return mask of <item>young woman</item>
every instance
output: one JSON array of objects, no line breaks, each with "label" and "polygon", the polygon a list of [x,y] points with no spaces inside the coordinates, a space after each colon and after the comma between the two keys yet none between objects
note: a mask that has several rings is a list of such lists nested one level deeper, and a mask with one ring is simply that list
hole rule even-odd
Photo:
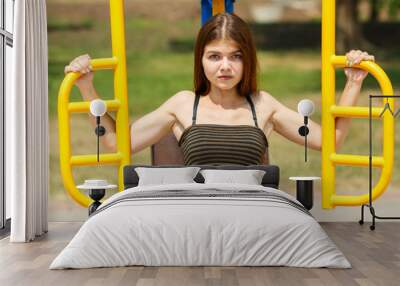
[{"label": "young woman", "polygon": [[[267,138],[271,132],[275,131],[295,143],[304,144],[304,138],[299,135],[298,129],[303,123],[303,116],[285,106],[268,93],[257,88],[257,65],[256,50],[249,27],[244,21],[234,14],[218,14],[209,20],[200,30],[196,41],[194,69],[194,91],[185,90],[177,93],[170,98],[157,109],[134,122],[130,127],[132,153],[137,152],[157,142],[172,130],[183,150],[185,165],[200,164],[238,164],[243,165],[260,164],[268,143]],[[90,68],[90,55],[83,55],[76,58],[65,68],[65,72],[79,72],[83,75],[75,82],[84,99],[89,101],[99,97],[93,85],[93,73]],[[353,68],[344,68],[347,81],[338,105],[354,105],[359,95],[363,80],[367,75],[366,71]],[[111,116],[106,115],[102,122],[108,132],[102,139],[105,146],[113,152],[116,148],[115,123]],[[311,149],[321,150],[321,126],[309,119],[309,129],[308,144]],[[350,124],[349,118],[336,118],[336,144],[338,149],[345,138]],[[374,61],[374,57],[365,52],[353,50],[346,54],[349,65],[357,64],[364,60]]]}]

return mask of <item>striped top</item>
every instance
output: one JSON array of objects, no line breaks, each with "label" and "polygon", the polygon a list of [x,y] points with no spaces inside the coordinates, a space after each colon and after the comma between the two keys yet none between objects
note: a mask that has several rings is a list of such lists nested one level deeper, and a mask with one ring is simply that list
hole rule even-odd
[{"label": "striped top", "polygon": [[197,111],[200,95],[196,95],[193,110],[192,125],[184,130],[178,144],[182,148],[185,165],[257,165],[261,163],[264,154],[268,146],[268,142],[264,133],[258,126],[255,108],[250,96],[245,97],[250,105],[252,112],[255,126],[249,125],[231,125],[209,124],[196,124]]}]

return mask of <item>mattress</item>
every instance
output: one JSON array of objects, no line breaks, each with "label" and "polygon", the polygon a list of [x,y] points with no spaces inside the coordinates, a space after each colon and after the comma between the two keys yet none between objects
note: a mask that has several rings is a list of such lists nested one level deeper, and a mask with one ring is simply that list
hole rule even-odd
[{"label": "mattress", "polygon": [[52,262],[49,269],[113,267],[138,265],[151,266],[276,266],[311,267],[350,268],[350,263],[308,211],[291,195],[276,189],[255,185],[225,184],[206,184],[191,183],[185,184],[142,186],[135,187],[116,194],[105,201],[96,212],[91,215],[71,241]]}]

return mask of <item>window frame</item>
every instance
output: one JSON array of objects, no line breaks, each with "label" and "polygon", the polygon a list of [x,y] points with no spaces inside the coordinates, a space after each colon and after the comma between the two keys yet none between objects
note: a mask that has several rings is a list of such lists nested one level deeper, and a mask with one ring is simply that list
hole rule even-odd
[{"label": "window frame", "polygon": [[5,80],[6,66],[6,46],[13,48],[13,34],[6,30],[6,1],[11,1],[13,14],[11,16],[14,20],[15,8],[15,0],[0,0],[1,9],[0,11],[1,15],[0,28],[0,64],[1,62],[0,71],[0,237],[7,235],[10,231],[10,226],[11,218],[7,219],[6,204],[5,174],[5,125],[5,102],[6,84]]}]

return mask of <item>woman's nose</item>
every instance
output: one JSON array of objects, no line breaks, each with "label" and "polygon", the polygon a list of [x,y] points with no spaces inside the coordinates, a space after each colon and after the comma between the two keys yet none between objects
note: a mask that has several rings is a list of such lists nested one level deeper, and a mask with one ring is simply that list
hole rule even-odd
[{"label": "woman's nose", "polygon": [[224,57],[222,60],[221,65],[221,69],[224,70],[229,69],[230,67],[230,62],[228,58]]}]

